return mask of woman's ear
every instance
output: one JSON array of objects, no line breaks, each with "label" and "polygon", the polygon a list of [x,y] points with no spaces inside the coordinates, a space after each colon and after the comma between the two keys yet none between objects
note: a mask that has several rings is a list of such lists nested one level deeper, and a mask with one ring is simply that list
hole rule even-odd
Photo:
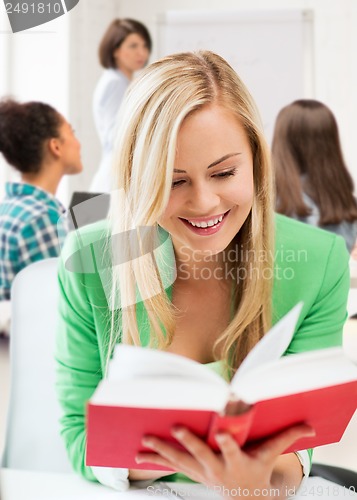
[{"label": "woman's ear", "polygon": [[57,138],[52,138],[48,140],[47,145],[48,150],[51,154],[57,158],[59,158],[61,155],[61,147],[60,140]]}]

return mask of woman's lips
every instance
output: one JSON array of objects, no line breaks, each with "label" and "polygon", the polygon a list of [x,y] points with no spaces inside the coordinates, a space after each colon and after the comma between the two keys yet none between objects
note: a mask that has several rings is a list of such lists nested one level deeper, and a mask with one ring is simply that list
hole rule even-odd
[{"label": "woman's lips", "polygon": [[[201,236],[209,236],[214,234],[218,232],[222,227],[230,211],[230,210],[223,214],[222,220],[212,226],[205,227],[201,227],[193,226],[187,219],[179,218],[185,226],[189,228],[194,234]],[[221,216],[216,216],[212,217],[208,217],[200,219],[189,219],[195,222],[204,222],[209,221],[213,219],[217,219]]]}]

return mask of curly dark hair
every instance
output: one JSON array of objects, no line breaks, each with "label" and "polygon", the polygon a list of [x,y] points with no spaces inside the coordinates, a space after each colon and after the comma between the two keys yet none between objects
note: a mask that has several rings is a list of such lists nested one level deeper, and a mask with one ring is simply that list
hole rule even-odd
[{"label": "curly dark hair", "polygon": [[40,171],[44,153],[44,145],[45,141],[55,137],[59,137],[59,129],[62,124],[62,120],[61,116],[54,108],[47,104],[40,102],[35,102],[19,103],[12,99],[7,99],[0,102],[0,150],[9,164],[22,173],[37,173]]}]

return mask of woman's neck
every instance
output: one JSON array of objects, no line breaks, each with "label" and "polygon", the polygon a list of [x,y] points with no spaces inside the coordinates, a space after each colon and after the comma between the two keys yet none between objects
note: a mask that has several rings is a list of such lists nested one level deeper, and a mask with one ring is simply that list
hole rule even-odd
[{"label": "woman's neck", "polygon": [[131,72],[128,70],[120,68],[116,68],[123,74],[124,74],[124,75],[130,82],[133,78],[133,72]]},{"label": "woman's neck", "polygon": [[231,283],[232,279],[230,269],[232,268],[232,264],[225,257],[225,253],[221,252],[216,254],[205,252],[200,253],[190,251],[186,248],[184,253],[181,248],[179,251],[175,251],[176,261],[177,279],[180,281],[184,281],[193,285],[198,286],[202,285],[207,286],[211,283],[219,281],[221,284],[226,283]]},{"label": "woman's neck", "polygon": [[62,177],[62,172],[60,174],[56,168],[41,168],[40,172],[36,174],[23,174],[21,177],[22,182],[27,183],[44,190],[54,195],[55,195],[59,184]]}]

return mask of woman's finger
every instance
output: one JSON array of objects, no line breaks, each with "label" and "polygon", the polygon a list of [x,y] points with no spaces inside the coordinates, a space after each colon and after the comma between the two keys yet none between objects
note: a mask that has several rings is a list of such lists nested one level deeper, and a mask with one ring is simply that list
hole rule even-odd
[{"label": "woman's finger", "polygon": [[243,458],[243,453],[239,446],[233,437],[228,433],[226,432],[216,433],[215,437],[223,457],[225,464],[233,466]]},{"label": "woman's finger", "polygon": [[268,439],[256,447],[250,449],[248,453],[262,461],[267,463],[273,461],[296,441],[301,438],[306,437],[311,437],[315,435],[315,431],[309,426],[305,424],[299,424],[283,431]]},{"label": "woman's finger", "polygon": [[[142,442],[143,446],[150,448],[155,451],[158,456],[165,461],[165,465],[175,470],[179,470],[185,473],[192,471],[199,472],[196,460],[187,452],[179,450],[171,444],[152,436],[148,436],[143,438]],[[164,465],[164,462],[157,462],[161,459],[155,459],[155,464]],[[138,458],[142,457],[143,455],[147,455],[147,453],[139,453]],[[156,454],[149,454],[152,455]]]},{"label": "woman's finger", "polygon": [[142,453],[138,453],[135,459],[138,464],[145,463],[158,465],[164,467],[171,469],[172,467],[169,461],[162,457],[162,456],[155,453],[151,453],[141,452]]},{"label": "woman's finger", "polygon": [[218,457],[206,443],[201,439],[191,432],[186,428],[180,427],[176,427],[171,431],[172,436],[176,438],[185,449],[195,458],[197,462],[201,464],[204,469],[216,469],[220,463]]}]

